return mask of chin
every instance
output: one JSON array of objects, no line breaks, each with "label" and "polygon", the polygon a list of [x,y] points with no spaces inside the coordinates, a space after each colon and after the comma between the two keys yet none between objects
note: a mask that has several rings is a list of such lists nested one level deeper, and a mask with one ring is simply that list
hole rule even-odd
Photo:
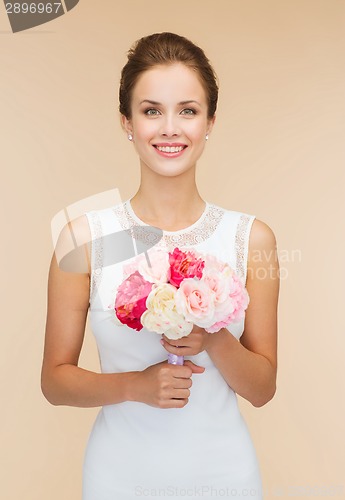
[{"label": "chin", "polygon": [[169,166],[166,168],[151,168],[149,167],[152,171],[159,175],[166,177],[173,177],[177,176],[182,175],[188,172],[192,167],[179,168],[177,167]]},{"label": "chin", "polygon": [[156,174],[167,177],[171,177],[183,174],[188,171],[193,167],[191,166],[185,166],[174,164],[171,162],[167,161],[160,165],[155,164],[152,162],[146,162],[145,160],[141,160],[142,167]]}]

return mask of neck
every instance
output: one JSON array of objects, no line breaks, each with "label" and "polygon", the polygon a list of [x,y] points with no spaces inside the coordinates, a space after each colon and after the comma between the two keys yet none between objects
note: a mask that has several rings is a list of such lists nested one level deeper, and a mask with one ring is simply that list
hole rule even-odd
[{"label": "neck", "polygon": [[205,204],[198,191],[195,180],[195,168],[190,169],[182,174],[176,176],[170,177],[158,175],[154,172],[148,169],[143,171],[143,166],[140,185],[138,191],[131,199],[131,204],[134,211],[138,217],[146,223],[167,229],[169,228],[181,227],[189,225],[199,218],[205,208]]}]

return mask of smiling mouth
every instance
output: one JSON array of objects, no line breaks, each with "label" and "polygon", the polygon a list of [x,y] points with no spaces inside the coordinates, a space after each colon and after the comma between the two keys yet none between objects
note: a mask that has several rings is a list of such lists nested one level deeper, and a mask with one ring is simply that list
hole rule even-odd
[{"label": "smiling mouth", "polygon": [[182,151],[187,147],[186,145],[182,146],[160,146],[154,145],[155,148],[159,151],[163,153],[178,153]]}]

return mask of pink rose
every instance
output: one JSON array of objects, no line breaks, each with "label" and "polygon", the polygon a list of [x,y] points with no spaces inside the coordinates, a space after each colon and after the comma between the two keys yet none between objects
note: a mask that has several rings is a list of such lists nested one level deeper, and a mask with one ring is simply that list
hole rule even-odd
[{"label": "pink rose", "polygon": [[176,308],[179,313],[183,315],[186,321],[192,322],[198,326],[205,328],[207,326],[211,326],[214,322],[214,313],[215,309],[214,304],[214,293],[204,281],[191,278],[187,278],[182,281],[179,289],[177,290],[175,298],[176,302]]},{"label": "pink rose", "polygon": [[117,317],[121,322],[138,331],[140,331],[143,327],[140,321],[141,316],[147,308],[146,305],[146,300],[152,289],[152,283],[147,282],[137,271],[133,273],[119,286],[115,302],[115,312]]},{"label": "pink rose", "polygon": [[183,279],[190,278],[201,278],[205,263],[202,259],[198,259],[194,253],[190,251],[188,252],[184,252],[177,248],[175,248],[173,253],[169,252],[169,259],[171,275],[169,282],[174,286],[179,287]]},{"label": "pink rose", "polygon": [[250,300],[249,295],[246,289],[243,284],[235,273],[233,273],[232,278],[229,297],[225,304],[230,300],[230,304],[228,309],[228,313],[222,319],[211,326],[204,329],[208,332],[213,333],[218,331],[222,328],[227,327],[231,323],[236,323],[243,319],[245,315],[244,313],[248,306]]},{"label": "pink rose", "polygon": [[210,272],[208,268],[206,267],[204,272],[203,281],[214,291],[215,295],[215,299],[216,307],[227,300],[230,294],[232,281],[232,277],[231,274],[219,271],[215,272],[214,271]]},{"label": "pink rose", "polygon": [[245,287],[239,277],[235,273],[233,276],[233,280],[230,293],[230,296],[234,304],[234,310],[231,316],[231,322],[237,322],[244,318],[244,312],[247,308],[250,300],[249,295]]},{"label": "pink rose", "polygon": [[160,284],[167,283],[170,278],[170,269],[169,256],[166,251],[156,249],[148,252],[148,262],[147,258],[141,259],[138,265],[138,269],[141,275],[148,281],[156,284]]},{"label": "pink rose", "polygon": [[123,266],[123,271],[125,278],[136,271],[139,271],[146,281],[153,283],[159,284],[168,282],[170,277],[170,265],[168,252],[158,249],[152,249],[149,251],[139,255],[129,262],[125,263]]}]

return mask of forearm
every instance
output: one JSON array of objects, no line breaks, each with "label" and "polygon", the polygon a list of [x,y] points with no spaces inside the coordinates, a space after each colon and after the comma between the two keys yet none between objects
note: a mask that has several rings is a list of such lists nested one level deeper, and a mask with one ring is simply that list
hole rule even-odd
[{"label": "forearm", "polygon": [[43,394],[50,403],[54,405],[62,405],[78,407],[94,407],[124,402],[132,399],[131,397],[134,380],[137,372],[113,373],[106,374],[92,372],[71,364],[63,364],[52,369],[50,374],[42,372],[42,380],[41,385]]},{"label": "forearm", "polygon": [[228,384],[234,391],[257,407],[262,406],[270,400],[274,395],[276,388],[276,371],[267,358],[259,354],[252,352],[242,345],[230,332],[223,328],[218,332],[210,335],[206,351]]}]

